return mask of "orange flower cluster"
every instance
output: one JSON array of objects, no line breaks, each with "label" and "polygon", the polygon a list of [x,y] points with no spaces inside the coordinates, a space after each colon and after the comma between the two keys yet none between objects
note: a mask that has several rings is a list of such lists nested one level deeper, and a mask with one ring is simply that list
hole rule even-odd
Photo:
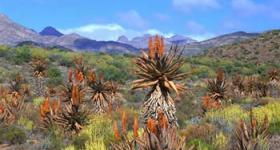
[{"label": "orange flower cluster", "polygon": [[4,105],[3,107],[1,103],[0,105],[0,114],[4,113]]},{"label": "orange flower cluster", "polygon": [[139,137],[138,130],[139,128],[139,124],[137,116],[134,116],[133,130],[133,134],[135,138]]},{"label": "orange flower cluster", "polygon": [[159,135],[163,129],[164,130],[165,130],[169,128],[169,123],[167,118],[163,111],[159,111],[158,114],[158,118],[157,120],[150,118],[147,120],[147,129],[152,133],[158,137],[161,135]]},{"label": "orange flower cluster", "polygon": [[94,83],[96,80],[96,74],[94,70],[90,71],[89,72],[87,78],[89,82],[90,82]]},{"label": "orange flower cluster", "polygon": [[[75,81],[82,82],[84,81],[84,76],[82,72],[77,69],[75,69],[75,75],[74,73]],[[68,80],[69,82],[73,82],[73,71],[74,70],[70,69],[68,71]]]},{"label": "orange flower cluster", "polygon": [[[122,135],[124,135],[124,137],[127,133],[127,117],[126,112],[122,112],[122,116],[121,120],[122,126]],[[133,130],[133,134],[134,138],[138,138],[139,136],[138,132],[139,126],[139,124],[137,116],[134,116]],[[114,135],[114,136],[116,140],[120,140],[121,139],[121,135],[119,131],[117,121],[114,121],[113,127]]]},{"label": "orange flower cluster", "polygon": [[75,76],[76,80],[80,82],[83,82],[84,81],[84,77],[83,73],[77,70],[76,69]]},{"label": "orange flower cluster", "polygon": [[204,98],[203,96],[203,100],[202,105],[204,109],[208,110],[213,109],[217,109],[221,108],[221,102],[217,101],[213,99],[209,96],[205,96]]},{"label": "orange flower cluster", "polygon": [[164,53],[165,45],[164,46],[164,41],[163,37],[161,37],[157,35],[156,34],[155,38],[151,37],[149,38],[148,49],[148,53],[150,58],[152,59],[156,58],[154,57],[157,56],[162,57]]},{"label": "orange flower cluster", "polygon": [[117,121],[114,121],[113,129],[114,131],[114,136],[116,140],[120,140],[121,136],[120,138],[120,133],[118,127]]},{"label": "orange flower cluster", "polygon": [[41,105],[40,108],[40,115],[42,119],[46,117],[48,113],[49,115],[49,113],[58,114],[61,110],[61,104],[60,100],[55,100],[51,102],[50,101],[49,97],[47,97]]}]

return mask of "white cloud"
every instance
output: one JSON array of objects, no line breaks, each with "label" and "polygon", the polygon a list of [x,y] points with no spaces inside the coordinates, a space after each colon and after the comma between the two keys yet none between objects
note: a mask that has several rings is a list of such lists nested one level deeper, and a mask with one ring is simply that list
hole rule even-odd
[{"label": "white cloud", "polygon": [[107,41],[112,40],[117,40],[118,37],[122,35],[124,35],[128,37],[130,39],[137,36],[141,36],[144,34],[157,34],[169,37],[175,35],[172,33],[165,33],[160,31],[156,29],[138,30],[137,30],[126,28],[118,24],[114,23],[110,24],[91,24],[75,28],[65,29],[60,29],[61,32],[65,34],[76,33],[89,38],[92,39],[99,40],[103,40]]},{"label": "white cloud", "polygon": [[145,20],[137,11],[133,10],[130,10],[126,12],[122,12],[117,15],[120,19],[121,22],[122,20],[122,23],[132,28],[144,29],[148,27],[148,21]]},{"label": "white cloud", "polygon": [[219,0],[172,0],[173,6],[178,9],[183,11],[188,12],[194,9],[215,9],[220,7],[220,5],[218,1]]},{"label": "white cloud", "polygon": [[205,33],[203,34],[194,34],[186,35],[186,36],[196,40],[198,41],[202,41],[207,40],[216,36],[216,34],[210,33]]}]

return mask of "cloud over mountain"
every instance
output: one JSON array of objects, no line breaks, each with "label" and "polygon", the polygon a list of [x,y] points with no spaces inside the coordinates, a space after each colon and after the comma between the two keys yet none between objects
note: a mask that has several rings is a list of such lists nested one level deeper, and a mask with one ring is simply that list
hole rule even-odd
[{"label": "cloud over mountain", "polygon": [[84,25],[84,26],[66,29],[60,29],[61,32],[65,34],[76,33],[89,38],[99,40],[103,40],[107,41],[114,40],[118,39],[118,37],[124,35],[129,38],[134,38],[132,37],[140,36],[144,34],[158,34],[166,36],[164,37],[169,37],[175,35],[172,33],[165,33],[160,31],[160,30],[152,28],[144,30],[138,30],[124,27],[119,24],[115,23],[107,24],[97,24],[93,23],[93,24]]}]

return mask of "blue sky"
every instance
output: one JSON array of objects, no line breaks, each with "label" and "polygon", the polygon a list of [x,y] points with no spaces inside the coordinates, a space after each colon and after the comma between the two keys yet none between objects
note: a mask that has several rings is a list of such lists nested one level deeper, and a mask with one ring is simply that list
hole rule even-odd
[{"label": "blue sky", "polygon": [[28,27],[38,31],[47,26],[52,26],[65,33],[70,33],[75,32],[93,39],[102,40],[114,40],[121,35],[125,35],[130,38],[148,33],[153,34],[161,34],[167,36],[171,36],[175,34],[179,34],[191,37],[198,40],[201,40],[218,35],[242,30],[249,32],[260,32],[280,28],[280,0],[0,0],[0,12],[5,14],[15,21]]}]

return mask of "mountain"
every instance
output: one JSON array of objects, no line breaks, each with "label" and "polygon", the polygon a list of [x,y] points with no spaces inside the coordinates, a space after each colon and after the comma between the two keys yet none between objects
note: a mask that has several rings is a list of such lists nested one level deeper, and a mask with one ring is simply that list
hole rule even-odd
[{"label": "mountain", "polygon": [[214,57],[230,59],[238,59],[247,61],[255,63],[269,62],[273,62],[278,63],[280,62],[279,56],[280,58],[280,30],[272,30],[274,31],[269,31],[259,35],[258,37],[252,38],[238,43],[234,43],[229,45],[225,45],[220,47],[209,49],[206,55],[210,57]]},{"label": "mountain", "polygon": [[175,35],[169,38],[166,38],[167,41],[173,44],[179,44],[183,45],[192,43],[197,42],[196,40],[180,35]]},{"label": "mountain", "polygon": [[[166,44],[166,48],[169,48],[170,46],[175,44],[180,46],[180,47],[184,48],[184,54],[188,56],[191,56],[203,54],[206,50],[217,47],[230,44],[236,43],[259,36],[261,34],[255,33],[248,33],[241,31],[237,32],[222,35],[203,41],[199,42],[187,37],[180,35],[175,35],[169,38],[164,38],[164,40]],[[121,43],[123,43],[131,45],[134,47],[141,49],[147,49],[148,44],[147,44],[151,35],[147,34],[145,34],[145,35],[133,38],[130,41],[127,37],[123,36],[120,36],[117,41]]]},{"label": "mountain", "polygon": [[226,45],[228,45],[241,42],[250,39],[258,37],[261,34],[257,33],[247,33],[242,31],[238,31],[240,32],[237,32],[221,35],[214,38],[209,39],[204,41],[198,42],[193,42],[189,44],[185,45],[185,54],[188,55],[197,55],[204,54],[208,49],[212,49]]},{"label": "mountain", "polygon": [[[25,44],[29,44],[33,45],[53,48],[54,47],[59,47],[67,50],[80,51],[102,52],[115,53],[124,53],[135,54],[139,53],[139,49],[147,49],[149,38],[153,35],[146,34],[142,36],[135,37],[130,40],[126,37],[122,36],[116,41],[98,41],[83,37],[77,34],[68,34],[64,35],[54,28],[49,26],[44,29],[39,33],[31,29],[25,27],[14,22],[4,15],[0,13],[0,44],[5,45],[11,46],[15,46]],[[261,34],[255,33],[248,33],[241,31],[223,35],[207,40],[199,42],[187,37],[180,35],[175,35],[168,38],[164,38],[167,50],[171,45],[176,44],[180,46],[178,47],[184,48],[184,54],[188,56],[203,54],[208,50],[223,46],[230,45],[258,37]]]},{"label": "mountain", "polygon": [[[130,40],[128,40],[128,38],[124,36],[120,36],[117,41],[123,43],[128,44],[140,49],[146,49],[148,47],[148,43],[149,39],[152,35],[149,34],[145,34],[142,36],[135,37]],[[164,38],[165,44],[168,45],[176,44],[183,45],[191,43],[196,41],[190,38],[183,36],[179,35],[175,35],[169,38]]]},{"label": "mountain", "polygon": [[54,36],[58,37],[63,36],[63,34],[59,32],[59,31],[54,28],[50,26],[49,26],[45,28],[39,33],[39,34],[43,36]]},{"label": "mountain", "polygon": [[81,36],[77,34],[70,34],[64,35],[52,27],[47,27],[39,33],[31,29],[25,27],[16,23],[9,19],[6,15],[0,14],[0,45],[14,46],[26,44],[29,45],[39,46],[52,48],[55,47],[61,48],[69,50],[70,49],[74,51],[82,51],[101,52],[105,51],[109,53],[127,53],[134,54],[138,52],[138,49],[132,46],[123,43],[108,41],[97,41],[86,38]]},{"label": "mountain", "polygon": [[36,41],[39,37],[39,35],[34,31],[30,29],[24,27],[18,24],[11,21],[6,15],[2,14],[0,14],[0,44],[5,45],[14,46],[21,42],[26,41]]},{"label": "mountain", "polygon": [[259,33],[249,33],[242,31],[238,31],[240,32],[236,32],[219,36],[211,39],[200,42],[200,44],[204,45],[208,45],[210,47],[214,47],[226,45],[236,43],[249,39],[256,37],[260,35]]}]

